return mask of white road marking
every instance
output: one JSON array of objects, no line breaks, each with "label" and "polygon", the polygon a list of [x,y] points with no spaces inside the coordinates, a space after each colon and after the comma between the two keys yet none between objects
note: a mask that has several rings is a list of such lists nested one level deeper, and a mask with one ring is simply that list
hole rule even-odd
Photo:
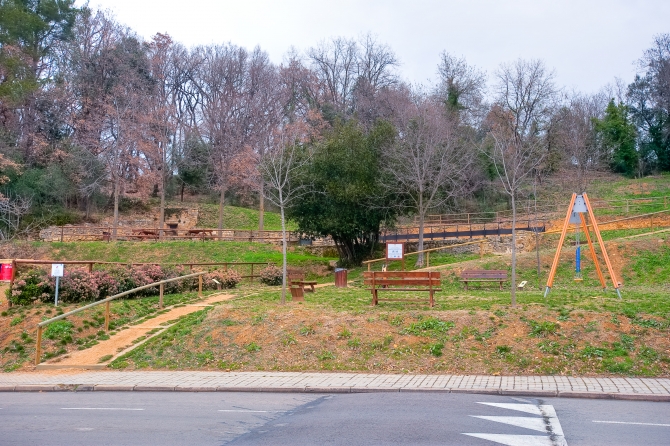
[{"label": "white road marking", "polygon": [[217,410],[220,412],[232,412],[251,413],[269,413],[282,412],[280,411],[260,410]]},{"label": "white road marking", "polygon": [[510,446],[555,446],[555,443],[551,439],[551,437],[545,436],[519,435],[488,434],[476,434],[468,433],[467,435]]},{"label": "white road marking", "polygon": [[542,415],[542,413],[537,405],[529,404],[500,403],[479,402],[478,404],[482,404],[500,408],[514,410],[532,414],[535,415]]},{"label": "white road marking", "polygon": [[61,408],[61,410],[111,410],[132,411],[142,411],[146,409],[141,408],[103,408],[89,407],[85,407],[83,408]]},{"label": "white road marking", "polygon": [[477,433],[463,433],[466,435],[487,440],[501,444],[512,446],[567,446],[563,431],[554,408],[550,405],[516,404],[479,402],[482,404],[503,409],[513,410],[540,416],[535,417],[495,416],[473,416],[473,417],[538,431],[548,434],[546,436],[532,435],[519,435],[499,434]]},{"label": "white road marking", "polygon": [[594,420],[591,422],[598,423],[617,424],[636,425],[655,426],[670,427],[670,424],[658,424],[654,423],[634,422],[610,421],[604,421]]},{"label": "white road marking", "polygon": [[95,429],[93,428],[77,428],[74,430],[81,431],[85,432],[87,431],[91,431]]},{"label": "white road marking", "polygon": [[492,416],[473,416],[473,417],[487,420],[502,423],[538,431],[546,434],[546,425],[543,418],[525,417]]}]

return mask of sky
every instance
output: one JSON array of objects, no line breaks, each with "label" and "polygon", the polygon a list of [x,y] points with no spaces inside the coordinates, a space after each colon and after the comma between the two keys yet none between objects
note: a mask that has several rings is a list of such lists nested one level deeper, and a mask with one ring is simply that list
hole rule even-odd
[{"label": "sky", "polygon": [[670,33],[670,0],[336,0],[89,0],[90,7],[111,10],[118,21],[128,26],[146,39],[158,32],[169,34],[173,39],[187,46],[229,42],[250,49],[257,46],[266,51],[274,62],[280,63],[291,46],[302,52],[332,37],[356,38],[369,33],[392,48],[401,64],[399,72],[404,81],[429,86],[435,80],[440,54],[446,51],[487,72],[490,80],[500,64],[519,59],[541,59],[555,72],[557,84],[567,90],[594,93],[621,77],[626,84],[632,81],[637,69],[636,62],[652,44],[655,34]]}]

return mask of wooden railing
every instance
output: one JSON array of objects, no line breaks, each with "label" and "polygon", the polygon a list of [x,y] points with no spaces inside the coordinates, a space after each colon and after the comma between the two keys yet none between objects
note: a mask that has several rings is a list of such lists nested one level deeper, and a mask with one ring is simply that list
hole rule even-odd
[{"label": "wooden railing", "polygon": [[[413,255],[417,255],[421,253],[427,253],[427,263],[426,267],[429,267],[430,256],[430,252],[438,251],[453,248],[470,245],[476,244],[480,244],[480,257],[483,253],[483,239],[474,241],[450,245],[445,245],[440,247],[428,249],[407,253],[405,253],[403,257],[403,261],[409,256]],[[380,258],[361,262],[362,264],[368,266],[368,271],[371,271],[372,264],[386,261],[386,258]]]},{"label": "wooden railing", "polygon": [[169,279],[164,280],[132,289],[121,293],[116,294],[105,299],[98,301],[92,303],[55,317],[41,322],[37,324],[37,335],[35,359],[35,366],[39,365],[41,357],[41,348],[43,328],[52,323],[85,310],[95,307],[99,305],[105,304],[105,331],[109,332],[110,312],[110,305],[111,301],[138,291],[154,287],[159,285],[159,309],[163,309],[164,284],[189,278],[198,277],[198,297],[202,297],[202,284],[203,286],[202,276],[208,272],[204,271]]},{"label": "wooden railing", "polygon": [[[511,223],[512,215],[511,209],[498,211],[444,214],[426,215],[425,224],[430,225],[455,224],[464,225],[490,223]],[[646,207],[653,206],[662,206],[666,209],[670,203],[670,196],[634,198],[611,200],[591,200],[593,208],[603,211],[613,211],[625,214],[642,210]],[[538,204],[536,212],[535,206],[519,206],[517,213],[517,221],[534,220],[536,214],[541,222],[547,215],[564,213],[568,203],[552,204],[553,205]],[[418,224],[418,217],[414,217],[414,224]]]},{"label": "wooden railing", "polygon": [[[67,225],[63,226],[54,226],[40,231],[40,238],[47,241],[66,241],[75,239],[79,241],[159,241],[182,240],[205,241],[244,241],[248,242],[261,241],[279,241],[282,237],[282,232],[274,230],[250,230],[206,228],[176,229],[152,227],[134,227],[122,226],[116,228],[116,236],[112,226],[86,226]],[[294,232],[287,232],[288,241],[293,243],[302,241],[301,235]],[[329,243],[330,239],[317,240],[322,243]]]}]

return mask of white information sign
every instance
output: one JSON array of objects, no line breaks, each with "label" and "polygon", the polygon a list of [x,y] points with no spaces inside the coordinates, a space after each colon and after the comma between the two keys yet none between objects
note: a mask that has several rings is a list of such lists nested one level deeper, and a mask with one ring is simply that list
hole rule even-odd
[{"label": "white information sign", "polygon": [[54,277],[63,277],[64,271],[64,265],[62,264],[52,264],[51,276]]},{"label": "white information sign", "polygon": [[386,258],[389,260],[402,260],[403,256],[404,244],[400,243],[387,243],[387,254]]}]

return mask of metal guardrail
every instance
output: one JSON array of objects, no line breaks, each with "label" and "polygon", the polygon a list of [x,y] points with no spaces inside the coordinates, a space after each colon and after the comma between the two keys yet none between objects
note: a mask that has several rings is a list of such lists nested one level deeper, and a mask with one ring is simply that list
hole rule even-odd
[{"label": "metal guardrail", "polygon": [[37,335],[35,361],[35,366],[39,365],[41,356],[41,348],[43,328],[52,323],[85,310],[95,307],[99,305],[105,304],[105,331],[109,332],[110,310],[110,305],[111,301],[138,291],[154,287],[159,285],[159,309],[163,309],[164,284],[176,281],[195,277],[199,277],[198,296],[202,297],[202,284],[203,286],[202,276],[208,272],[204,271],[195,273],[170,279],[164,280],[132,289],[92,303],[60,315],[37,324]]}]

